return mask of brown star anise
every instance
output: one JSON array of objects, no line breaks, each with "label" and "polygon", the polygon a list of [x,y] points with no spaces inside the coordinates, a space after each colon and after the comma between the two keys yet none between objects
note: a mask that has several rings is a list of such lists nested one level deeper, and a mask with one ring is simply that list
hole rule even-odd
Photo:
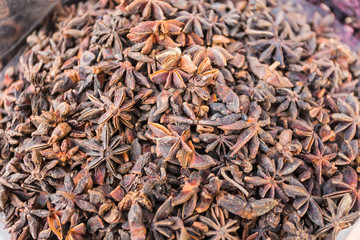
[{"label": "brown star anise", "polygon": [[249,45],[257,52],[262,51],[259,57],[260,61],[268,60],[273,56],[274,60],[280,62],[280,66],[285,68],[284,55],[290,58],[296,59],[299,57],[295,49],[300,46],[298,43],[292,40],[286,38],[288,32],[283,30],[281,34],[279,34],[279,26],[274,24],[271,31],[264,31],[249,29],[245,30],[248,35],[259,36],[265,36],[269,37],[268,39],[264,38],[260,38],[260,39],[250,43]]},{"label": "brown star anise", "polygon": [[213,205],[210,209],[210,216],[208,217],[200,216],[200,221],[208,226],[210,229],[203,234],[211,239],[224,240],[233,240],[240,239],[237,235],[236,231],[240,228],[240,227],[237,220],[227,220],[224,214],[224,210],[219,206],[217,205]]},{"label": "brown star anise", "polygon": [[123,144],[121,136],[118,135],[114,137],[112,132],[111,132],[109,124],[105,124],[102,130],[101,135],[101,141],[97,141],[93,139],[82,140],[82,146],[88,150],[86,154],[91,157],[91,160],[87,167],[91,169],[94,168],[103,162],[105,162],[106,167],[114,177],[121,179],[122,177],[117,171],[114,164],[115,163],[122,165],[123,163],[120,156],[130,150],[130,146]]},{"label": "brown star anise", "polygon": [[331,184],[336,186],[337,191],[331,193],[324,196],[326,198],[337,198],[341,196],[343,196],[348,193],[351,195],[352,199],[351,207],[356,211],[360,211],[360,195],[358,175],[354,169],[348,166],[342,171],[342,174],[331,179]]},{"label": "brown star anise", "polygon": [[349,213],[351,206],[351,198],[350,194],[345,194],[336,207],[334,201],[328,198],[327,200],[328,208],[328,212],[323,211],[324,218],[327,223],[316,232],[316,238],[323,237],[327,240],[334,240],[340,231],[341,230],[347,227],[360,216],[360,213],[358,212]]},{"label": "brown star anise", "polygon": [[280,158],[276,161],[272,159],[265,155],[260,155],[260,166],[258,166],[258,170],[256,176],[245,176],[244,180],[254,186],[262,186],[259,190],[259,195],[263,198],[267,196],[271,198],[277,198],[287,202],[288,198],[284,192],[283,187],[283,183],[290,174],[294,172],[301,163],[299,160],[294,159],[294,162],[284,162],[284,159]]},{"label": "brown star anise", "polygon": [[34,53],[35,52],[31,52],[26,60],[24,56],[20,58],[20,62],[23,62],[23,66],[25,67],[24,71],[24,75],[25,79],[29,85],[26,88],[18,97],[16,101],[16,105],[18,109],[22,109],[26,108],[30,105],[31,110],[34,115],[38,115],[43,110],[47,111],[49,107],[49,101],[46,95],[49,89],[49,84],[46,80],[47,72],[45,71],[39,73],[42,67],[43,62],[42,61],[35,63],[36,57]]},{"label": "brown star anise", "polygon": [[92,39],[91,40],[92,43],[97,43],[101,45],[101,50],[97,59],[106,53],[106,49],[111,49],[112,53],[111,55],[115,58],[119,60],[123,60],[123,46],[122,41],[125,40],[118,35],[122,33],[123,33],[125,29],[126,28],[120,29],[118,29],[118,22],[114,20],[114,22],[108,23],[107,23],[102,20],[98,19],[95,23],[94,28],[94,34]]},{"label": "brown star anise", "polygon": [[157,43],[166,47],[180,47],[180,44],[176,43],[172,38],[172,36],[179,35],[184,24],[176,20],[163,20],[159,21],[153,21],[141,22],[138,26],[131,28],[129,33],[127,36],[130,40],[136,43],[145,42],[145,44],[142,48],[141,52],[147,54],[153,49],[153,44]]},{"label": "brown star anise", "polygon": [[126,10],[130,12],[132,14],[142,13],[142,17],[145,19],[149,19],[153,16],[156,20],[160,20],[165,19],[165,15],[170,16],[174,15],[176,13],[177,9],[172,7],[168,2],[161,0],[136,0],[132,2],[127,6],[126,5]]},{"label": "brown star anise", "polygon": [[257,153],[260,146],[267,148],[266,143],[271,144],[275,144],[273,137],[263,129],[265,127],[270,124],[270,119],[268,115],[261,109],[261,107],[254,102],[252,102],[250,107],[250,111],[249,116],[246,120],[241,120],[236,122],[229,125],[221,126],[218,127],[225,131],[236,131],[243,130],[239,136],[236,143],[229,149],[233,151],[229,156],[234,156],[246,143],[250,142],[250,154],[253,158]]},{"label": "brown star anise", "polygon": [[[80,116],[79,120],[86,120],[95,118],[99,116],[98,124],[102,124],[106,123],[111,120],[115,128],[120,129],[121,124],[125,125],[126,127],[133,128],[133,126],[130,121],[131,121],[132,117],[129,112],[132,111],[132,107],[136,102],[132,99],[127,99],[125,89],[124,87],[120,87],[114,92],[113,96],[107,96],[99,92],[100,100],[93,95],[87,93],[88,98],[94,106],[94,108],[85,109]],[[113,98],[113,101],[110,99]]]},{"label": "brown star anise", "polygon": [[86,154],[80,151],[79,150],[79,146],[75,146],[71,147],[70,142],[68,139],[64,139],[61,144],[61,145],[57,142],[53,144],[52,148],[45,149],[40,151],[41,155],[47,159],[57,159],[62,166],[66,166],[67,165],[71,166],[74,162],[83,162],[86,158]]},{"label": "brown star anise", "polygon": [[[67,173],[64,178],[63,189],[56,191],[57,204],[57,208],[63,210],[61,217],[61,224],[65,224],[71,220],[75,213],[77,208],[78,208],[84,211],[89,212],[97,213],[98,211],[97,207],[89,201],[87,192],[88,188],[92,186],[93,183],[91,177],[90,173],[86,174],[85,172],[79,172],[77,178],[72,179]],[[73,181],[76,180],[76,183]]]},{"label": "brown star anise", "polygon": [[340,98],[337,99],[337,105],[340,112],[338,113],[333,113],[331,116],[332,119],[339,122],[335,128],[334,130],[336,134],[343,132],[344,136],[344,140],[349,141],[351,141],[355,136],[358,129],[360,125],[360,106],[358,101],[357,98],[355,98],[353,94],[349,94],[346,98],[347,99],[343,100]]},{"label": "brown star anise", "polygon": [[114,73],[112,75],[110,81],[110,86],[113,86],[124,78],[123,80],[125,84],[129,89],[134,90],[135,88],[136,82],[137,82],[141,85],[146,86],[144,87],[150,88],[150,85],[146,77],[141,73],[135,70],[135,69],[131,64],[129,61],[124,61],[126,62],[115,63],[114,68],[111,69],[116,69]]},{"label": "brown star anise", "polygon": [[319,185],[314,181],[310,181],[310,182],[307,188],[299,181],[294,178],[289,178],[289,185],[284,183],[283,188],[287,196],[294,198],[293,207],[297,210],[297,214],[302,217],[307,214],[312,222],[319,226],[324,226],[323,217],[320,206],[321,196],[320,198],[321,191],[320,193]]},{"label": "brown star anise", "polygon": [[32,153],[27,155],[24,159],[24,163],[21,163],[21,166],[24,172],[28,174],[28,177],[24,181],[22,185],[25,188],[31,189],[33,191],[43,191],[48,193],[52,193],[52,186],[59,184],[58,180],[63,178],[66,173],[62,168],[57,167],[59,161],[55,160],[48,162],[43,160],[43,158],[38,150],[33,150]]},{"label": "brown star anise", "polygon": [[185,25],[183,29],[183,32],[188,33],[191,31],[195,32],[199,37],[204,38],[204,30],[205,30],[209,29],[210,25],[204,13],[190,13],[185,11],[181,11],[176,19],[177,20],[184,23]]},{"label": "brown star anise", "polygon": [[292,213],[289,218],[288,221],[285,222],[283,226],[284,231],[287,233],[285,238],[283,239],[286,240],[299,240],[304,239],[315,240],[316,238],[309,232],[312,230],[307,229],[307,228],[300,218],[296,213]]},{"label": "brown star anise", "polygon": [[28,225],[31,236],[33,239],[37,239],[39,232],[40,222],[38,218],[45,218],[47,217],[49,213],[47,210],[41,209],[37,209],[35,208],[36,202],[36,197],[33,197],[26,202],[20,207],[19,212],[19,218],[14,224],[11,228],[11,232],[16,232],[20,229]]},{"label": "brown star anise", "polygon": [[323,181],[322,175],[331,175],[334,170],[335,172],[336,168],[330,161],[336,157],[336,153],[327,152],[328,148],[320,141],[319,141],[315,143],[315,153],[304,153],[300,155],[306,161],[313,164],[315,168],[315,171],[316,179],[320,185]]}]

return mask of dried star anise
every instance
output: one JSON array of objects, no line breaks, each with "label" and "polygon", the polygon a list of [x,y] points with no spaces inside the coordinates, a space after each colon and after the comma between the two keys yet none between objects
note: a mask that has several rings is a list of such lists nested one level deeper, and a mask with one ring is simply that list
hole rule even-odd
[{"label": "dried star anise", "polygon": [[92,139],[85,140],[81,143],[88,151],[86,154],[91,157],[87,168],[94,168],[103,162],[105,162],[106,167],[114,176],[118,178],[122,178],[120,174],[118,174],[116,169],[115,164],[123,164],[123,161],[121,159],[121,155],[125,153],[130,150],[130,146],[123,143],[120,135],[112,137],[113,134],[110,129],[109,124],[105,124],[104,128],[102,130],[101,137],[101,141],[95,141]]},{"label": "dried star anise", "polygon": [[235,220],[229,220],[227,221],[221,208],[220,206],[214,205],[215,206],[211,207],[210,214],[210,218],[202,216],[200,216],[200,221],[208,226],[210,229],[204,233],[205,235],[206,236],[212,239],[219,239],[230,240],[239,239],[236,235],[236,231],[241,227],[237,224],[239,223]]},{"label": "dried star anise", "polygon": [[324,219],[326,220],[327,224],[326,224],[316,232],[316,237],[321,237],[328,232],[331,232],[326,235],[324,239],[335,239],[339,231],[346,227],[360,216],[359,212],[355,212],[348,214],[351,208],[351,197],[349,194],[345,194],[343,198],[342,198],[337,207],[332,199],[327,199],[328,206],[330,211],[324,213]]},{"label": "dried star anise", "polygon": [[156,42],[157,43],[163,45],[167,47],[180,47],[180,44],[175,42],[172,38],[172,36],[179,35],[184,24],[176,20],[161,20],[157,21],[149,21],[140,23],[137,27],[131,28],[129,33],[127,36],[130,40],[136,43],[141,42],[146,42],[142,49],[142,53],[146,54],[150,52]]},{"label": "dried star anise", "polygon": [[129,112],[132,111],[132,107],[135,103],[133,99],[126,99],[126,92],[124,88],[120,87],[114,92],[113,101],[108,97],[99,92],[100,98],[99,99],[92,95],[88,94],[87,96],[95,108],[85,109],[81,115],[79,120],[84,120],[96,118],[100,115],[98,122],[98,124],[102,124],[106,123],[111,120],[114,126],[119,129],[121,124],[123,124],[127,127],[132,128],[133,126],[130,121],[132,117]]}]

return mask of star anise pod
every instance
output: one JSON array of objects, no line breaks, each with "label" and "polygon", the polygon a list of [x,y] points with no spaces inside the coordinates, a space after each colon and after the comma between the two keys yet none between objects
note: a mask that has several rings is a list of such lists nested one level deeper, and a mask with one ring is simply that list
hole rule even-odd
[{"label": "star anise pod", "polygon": [[236,231],[240,228],[240,227],[237,220],[233,220],[231,219],[227,220],[224,214],[224,210],[219,206],[217,205],[213,205],[210,209],[210,216],[208,217],[200,216],[200,221],[205,224],[210,228],[209,230],[204,232],[204,235],[212,239],[216,239],[231,240],[240,239],[237,235]]},{"label": "star anise pod", "polygon": [[226,49],[220,46],[212,46],[208,47],[197,45],[190,45],[185,51],[185,53],[189,53],[193,58],[195,65],[199,65],[206,57],[210,57],[209,58],[213,64],[218,66],[223,67],[227,65],[228,60],[231,60],[233,57],[233,55],[229,53]]},{"label": "star anise pod", "polygon": [[265,198],[260,200],[256,200],[252,199],[249,201],[245,200],[242,196],[236,195],[226,194],[222,193],[217,196],[217,202],[219,206],[231,213],[239,216],[246,219],[253,219],[267,213],[268,212],[275,207],[279,203],[275,200],[270,198]]},{"label": "star anise pod", "polygon": [[41,155],[47,159],[51,159],[50,160],[54,159],[58,160],[60,165],[64,166],[68,165],[70,166],[74,164],[74,161],[79,163],[83,162],[86,158],[86,154],[81,151],[79,151],[79,146],[76,146],[70,147],[71,145],[70,141],[68,139],[64,139],[61,144],[61,145],[57,142],[53,144],[52,148],[45,149],[40,151]]},{"label": "star anise pod", "polygon": [[220,156],[222,155],[226,155],[228,153],[228,149],[232,147],[234,145],[234,141],[238,138],[237,137],[236,135],[213,134],[214,133],[204,133],[199,135],[199,138],[204,142],[208,144],[206,147],[205,152],[208,153],[214,151]]},{"label": "star anise pod", "polygon": [[182,212],[183,217],[186,217],[192,214],[196,207],[197,200],[198,198],[197,194],[201,180],[201,178],[199,172],[192,172],[190,176],[186,181],[179,194],[174,198],[172,202],[172,206],[176,206],[181,204],[183,205]]},{"label": "star anise pod", "polygon": [[188,33],[191,31],[195,32],[199,37],[204,38],[204,30],[205,30],[209,29],[210,25],[204,13],[190,13],[185,11],[181,11],[176,19],[177,20],[184,23],[185,25],[183,29],[183,32]]},{"label": "star anise pod", "polygon": [[295,119],[291,121],[291,126],[296,136],[298,136],[302,138],[305,138],[300,142],[302,142],[303,148],[306,152],[310,152],[313,147],[317,147],[322,144],[321,139],[318,135],[316,131],[314,130],[314,126],[310,123],[307,122],[302,119]]},{"label": "star anise pod", "polygon": [[94,26],[93,37],[91,40],[92,43],[97,43],[101,45],[101,50],[99,54],[98,59],[103,54],[105,54],[106,49],[111,49],[113,57],[119,60],[123,60],[123,46],[122,41],[124,41],[124,39],[118,35],[124,32],[125,28],[121,29],[118,29],[118,22],[115,20],[109,24],[110,23],[107,23],[102,20],[98,19],[96,21]]},{"label": "star anise pod", "polygon": [[341,150],[338,154],[338,156],[341,158],[339,159],[338,159],[334,162],[338,165],[346,165],[350,164],[358,157],[359,145],[358,141],[357,140],[353,140],[349,142],[346,141],[341,143]]},{"label": "star anise pod", "polygon": [[141,73],[135,70],[135,69],[128,60],[124,62],[116,63],[115,67],[112,69],[116,69],[114,73],[112,75],[110,81],[110,85],[112,86],[117,83],[124,78],[123,80],[125,84],[129,89],[134,90],[135,88],[136,82],[137,82],[141,85],[146,86],[144,87],[150,88],[150,85],[146,77]]},{"label": "star anise pod", "polygon": [[100,89],[102,85],[101,81],[99,80],[98,75],[96,72],[95,67],[86,66],[84,67],[79,67],[77,70],[77,74],[79,77],[78,90],[79,94],[83,93],[86,90],[92,85],[93,86],[93,90],[96,91],[96,89]]},{"label": "star anise pod", "polygon": [[299,54],[296,52],[296,48],[298,48],[299,44],[292,40],[286,38],[288,32],[283,30],[281,34],[279,34],[279,27],[276,25],[274,25],[271,31],[264,31],[249,29],[245,30],[248,35],[259,36],[266,36],[269,38],[262,38],[253,42],[247,43],[257,52],[262,51],[259,57],[260,61],[268,60],[273,56],[274,60],[280,62],[280,65],[283,69],[285,66],[284,56],[295,59],[299,59]]},{"label": "star anise pod", "polygon": [[79,223],[78,225],[74,226],[69,229],[68,230],[65,237],[65,240],[74,240],[76,239],[81,240],[85,240],[86,238],[86,227],[85,223]]},{"label": "star anise pod", "polygon": [[43,110],[47,111],[49,107],[49,100],[45,95],[48,91],[50,86],[46,79],[47,73],[46,71],[40,72],[43,63],[42,61],[35,63],[36,58],[35,54],[32,50],[29,55],[27,61],[24,56],[20,58],[20,62],[24,62],[22,64],[25,68],[23,73],[26,81],[29,84],[23,92],[18,97],[16,101],[16,107],[21,110],[30,106],[31,110],[34,115],[37,115]]},{"label": "star anise pod", "polygon": [[67,173],[64,178],[64,184],[63,189],[56,191],[57,200],[55,200],[58,206],[57,207],[64,210],[61,216],[61,224],[65,224],[70,221],[70,219],[75,215],[76,209],[80,209],[86,212],[98,213],[97,207],[89,201],[87,192],[88,188],[92,186],[92,181],[90,173],[84,174],[83,172],[79,172],[77,178],[72,179]]},{"label": "star anise pod", "polygon": [[165,15],[170,16],[174,15],[176,13],[177,9],[172,7],[168,2],[161,0],[136,0],[132,2],[127,6],[126,5],[126,10],[130,12],[132,14],[136,14],[141,13],[143,18],[147,20],[151,18],[152,17],[157,20],[161,20],[165,19]]},{"label": "star anise pod", "polygon": [[323,237],[327,240],[335,240],[337,235],[342,229],[346,228],[360,216],[360,213],[358,212],[349,213],[351,209],[351,198],[350,194],[345,194],[343,198],[339,202],[337,206],[332,199],[327,198],[328,212],[323,211],[324,218],[327,223],[316,232],[316,237]]},{"label": "star anise pod", "polygon": [[246,94],[250,99],[254,101],[259,102],[275,103],[276,101],[274,88],[268,84],[262,81],[258,81],[255,85],[255,83],[254,79],[249,79],[246,84],[241,84],[236,86],[235,89],[238,92],[242,94]]},{"label": "star anise pod", "polygon": [[215,126],[219,126],[221,122],[214,120],[216,121],[205,118],[197,117],[193,109],[196,108],[186,102],[182,103],[183,112],[186,113],[187,117],[183,116],[171,115],[165,115],[162,120],[162,123],[173,124],[184,124],[193,125],[197,127],[197,131],[201,133],[204,129],[208,129],[208,131],[212,131],[209,129],[211,129]]},{"label": "star anise pod", "polygon": [[194,105],[200,106],[203,101],[207,101],[210,99],[209,86],[213,85],[218,73],[218,69],[212,69],[211,62],[209,58],[205,58],[200,64],[194,76],[188,80],[184,97],[184,101],[191,101]]},{"label": "star anise pod", "polygon": [[263,129],[265,127],[270,124],[270,119],[268,115],[262,110],[260,106],[259,106],[255,102],[251,103],[249,117],[245,120],[241,120],[236,122],[229,125],[219,126],[219,128],[225,131],[236,131],[243,130],[239,136],[236,143],[229,149],[233,151],[229,156],[234,156],[246,143],[251,142],[249,147],[251,156],[254,157],[257,153],[260,146],[266,148],[267,148],[266,144],[274,144],[275,142],[272,136]]},{"label": "star anise pod", "polygon": [[62,168],[57,167],[59,161],[55,160],[49,162],[43,161],[43,158],[38,150],[33,150],[31,154],[25,155],[24,162],[20,164],[24,172],[28,174],[22,185],[26,188],[30,190],[38,192],[43,191],[49,193],[53,192],[51,186],[55,186],[59,184],[58,180],[63,178],[66,173]]},{"label": "star anise pod", "polygon": [[[256,57],[248,57],[247,61],[248,59],[249,66],[254,75],[263,81],[278,88],[283,88],[287,91],[286,87],[292,87],[294,86],[289,79],[285,76],[283,76],[282,72],[276,70],[276,68],[280,65],[280,61],[277,61],[270,65],[270,66],[266,64],[262,64]],[[297,95],[297,93],[301,90],[301,86],[298,86],[300,89],[293,94],[293,95]],[[283,93],[282,95],[286,95],[286,92],[285,94]],[[290,91],[287,92],[290,93]]]},{"label": "star anise pod", "polygon": [[164,157],[165,161],[173,159],[177,153],[180,149],[184,150],[189,153],[192,153],[192,148],[188,145],[187,141],[190,136],[190,132],[188,128],[184,130],[176,126],[170,125],[167,128],[157,123],[149,122],[148,125],[155,135],[156,139],[156,148],[157,146],[159,156]]},{"label": "star anise pod", "polygon": [[307,101],[311,99],[311,94],[309,90],[305,85],[305,87],[301,86],[296,86],[295,88],[291,90],[286,88],[280,88],[276,90],[278,94],[276,98],[277,103],[279,103],[279,105],[275,113],[275,114],[279,114],[285,112],[290,115],[291,118],[296,119],[299,113],[299,108],[303,110],[310,110],[310,105]]},{"label": "star anise pod", "polygon": [[210,12],[206,15],[207,17],[207,19],[210,25],[206,31],[205,42],[207,45],[211,45],[213,38],[216,35],[222,35],[224,32],[227,37],[227,30],[226,25],[221,22],[221,20],[225,20],[223,21],[229,23],[229,18],[226,18],[230,16],[228,15],[222,17],[224,18],[219,19],[219,16],[213,11],[215,10],[210,10]]},{"label": "star anise pod", "polygon": [[[58,239],[62,239],[63,237],[63,225],[61,222],[60,218],[61,216],[61,212],[56,210],[54,206],[53,208],[51,204],[48,200],[47,204],[48,212],[47,221],[48,226],[49,224],[49,230],[48,230],[44,232],[40,232],[39,237],[40,239],[40,235],[50,235],[51,233],[51,232],[55,234],[58,238]],[[45,236],[48,237],[50,236]]]},{"label": "star anise pod", "polygon": [[151,81],[159,85],[163,85],[165,89],[168,89],[172,87],[173,84],[176,88],[185,88],[186,86],[185,81],[189,79],[191,75],[187,73],[181,69],[176,67],[177,68],[168,68],[168,69],[163,66],[161,66],[160,70],[150,75],[150,77]]},{"label": "star anise pod", "polygon": [[301,220],[301,219],[296,213],[292,213],[287,221],[283,224],[283,228],[286,233],[286,238],[285,236],[284,240],[298,240],[305,239],[316,240],[315,236],[311,234],[311,230],[309,230]]},{"label": "star anise pod", "polygon": [[316,34],[319,36],[327,38],[331,38],[336,37],[334,30],[332,27],[335,22],[336,18],[335,18],[334,14],[327,14],[326,16],[322,16],[319,12],[316,11],[313,16],[312,22],[313,28]]},{"label": "star anise pod", "polygon": [[147,54],[153,49],[153,44],[157,43],[166,47],[180,47],[180,44],[176,43],[172,38],[172,36],[179,35],[184,24],[176,20],[163,20],[159,21],[153,21],[141,22],[138,26],[131,28],[129,33],[127,36],[130,40],[136,43],[145,42],[141,52]]},{"label": "star anise pod", "polygon": [[146,229],[143,223],[143,216],[141,207],[138,203],[134,203],[131,207],[129,213],[128,220],[129,218],[129,226],[131,235],[131,239],[144,240],[146,239]]},{"label": "star anise pod", "polygon": [[211,177],[208,183],[204,185],[204,186],[201,192],[199,201],[198,202],[195,210],[197,211],[195,212],[201,213],[207,211],[209,208],[214,199],[220,191],[220,188],[222,184],[222,180],[221,180],[217,177]]},{"label": "star anise pod", "polygon": [[308,162],[313,164],[315,168],[315,171],[316,179],[319,184],[323,183],[323,177],[322,179],[323,174],[328,176],[333,174],[336,169],[335,164],[332,164],[330,161],[336,157],[336,153],[329,152],[326,150],[330,150],[320,141],[319,141],[315,143],[315,148],[314,153],[306,153],[300,154],[304,160]]},{"label": "star anise pod", "polygon": [[164,238],[165,237],[171,239],[169,238],[175,237],[175,235],[173,229],[176,225],[176,223],[172,218],[171,213],[173,208],[172,205],[172,197],[170,197],[160,206],[156,212],[153,220],[151,224],[151,226],[152,226],[150,231],[152,235],[153,235],[155,240],[160,240]]},{"label": "star anise pod", "polygon": [[343,173],[339,176],[334,177],[330,180],[332,185],[336,185],[335,186],[337,190],[336,191],[331,193],[324,196],[326,198],[337,198],[341,196],[343,196],[348,193],[351,195],[352,199],[351,208],[355,210],[355,211],[359,211],[360,207],[360,191],[358,187],[359,183],[358,177],[356,171],[352,168],[348,166],[341,172]]},{"label": "star anise pod", "polygon": [[30,118],[32,123],[38,128],[30,134],[34,136],[47,136],[52,129],[51,135],[48,141],[48,144],[52,144],[61,139],[67,136],[72,130],[72,128],[69,123],[73,123],[67,120],[68,117],[72,116],[75,110],[74,105],[70,105],[65,102],[58,104],[55,109],[51,109],[50,111],[45,111],[39,116],[33,116]]},{"label": "star anise pod", "polygon": [[265,220],[265,218],[260,218],[258,222],[249,233],[253,233],[245,239],[248,240],[255,240],[274,239],[279,239],[279,235],[278,237],[276,233],[277,229],[270,226],[270,223]]},{"label": "star anise pod", "polygon": [[302,149],[302,147],[301,143],[297,139],[293,140],[292,134],[292,130],[288,129],[284,130],[283,130],[279,136],[279,142],[275,144],[276,151],[278,151],[285,159],[286,160],[292,162],[293,160],[293,156],[299,155]]},{"label": "star anise pod", "polygon": [[[112,124],[118,129],[120,129],[121,124],[125,125],[126,127],[133,128],[131,121],[132,117],[129,112],[132,111],[132,107],[136,102],[132,99],[127,99],[126,91],[124,87],[120,87],[114,92],[113,96],[106,96],[99,91],[100,99],[91,94],[87,93],[88,98],[94,106],[94,108],[85,109],[80,116],[79,120],[86,120],[95,118],[100,116],[97,124],[103,124],[108,122],[111,120]],[[113,100],[110,99],[113,98]]]},{"label": "star anise pod", "polygon": [[346,98],[347,99],[343,100],[340,98],[337,99],[337,105],[340,112],[338,113],[333,113],[331,116],[332,119],[339,122],[336,126],[334,130],[336,134],[343,132],[344,136],[344,140],[348,141],[350,142],[355,136],[360,125],[360,120],[359,122],[360,116],[360,106],[358,101],[353,94],[349,94]]},{"label": "star anise pod", "polygon": [[259,195],[263,198],[267,196],[271,198],[275,198],[281,199],[283,202],[287,202],[289,200],[284,191],[283,187],[283,183],[297,168],[301,164],[300,160],[296,160],[295,158],[293,162],[284,162],[284,159],[280,158],[276,161],[264,155],[260,155],[260,166],[258,166],[258,170],[256,175],[252,176],[245,176],[244,180],[250,184],[254,186],[262,186],[259,190]]},{"label": "star anise pod", "polygon": [[103,162],[105,162],[105,166],[114,177],[121,179],[122,177],[118,172],[115,167],[115,163],[122,165],[124,163],[120,156],[130,150],[130,146],[123,143],[120,135],[112,136],[113,134],[110,129],[109,124],[105,124],[102,130],[101,135],[101,141],[97,141],[92,139],[83,140],[81,144],[84,148],[88,150],[87,155],[91,157],[91,160],[87,167],[91,169],[96,167]]},{"label": "star anise pod", "polygon": [[23,203],[23,204],[19,209],[20,214],[19,218],[14,224],[11,228],[12,233],[16,232],[22,228],[26,225],[30,226],[29,227],[29,231],[33,239],[37,239],[39,233],[40,227],[40,223],[41,225],[39,218],[46,218],[48,215],[48,211],[43,209],[36,209],[34,205],[36,204],[36,197],[34,197]]},{"label": "star anise pod", "polygon": [[319,186],[316,182],[311,180],[307,188],[299,181],[294,178],[289,178],[289,185],[284,183],[283,187],[284,191],[289,197],[294,198],[293,206],[297,211],[298,215],[302,217],[307,214],[312,222],[319,226],[324,226],[322,213],[320,206],[321,198],[320,196],[321,192]]},{"label": "star anise pod", "polygon": [[315,118],[319,121],[324,124],[326,124],[330,122],[329,110],[324,106],[324,98],[320,98],[315,102],[311,101],[310,103],[311,107],[309,109],[309,115],[310,117]]}]

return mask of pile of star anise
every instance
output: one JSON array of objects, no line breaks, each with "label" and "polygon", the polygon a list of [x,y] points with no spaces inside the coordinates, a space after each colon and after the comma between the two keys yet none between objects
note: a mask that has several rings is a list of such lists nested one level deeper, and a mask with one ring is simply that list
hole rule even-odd
[{"label": "pile of star anise", "polygon": [[332,13],[336,19],[346,26],[346,28],[350,33],[352,37],[355,36],[360,40],[360,0],[307,0],[317,5],[321,6],[321,8],[325,9]]},{"label": "pile of star anise", "polygon": [[334,18],[316,13],[306,17],[298,1],[252,0],[203,1],[199,0],[92,0],[62,7],[53,14],[51,24],[46,24],[27,38],[27,46],[16,68],[8,68],[1,84],[0,121],[0,207],[6,226],[14,239],[49,239],[70,240],[95,239],[148,240],[177,239],[184,240],[207,239],[217,240],[334,239],[339,231],[351,225],[360,215],[359,165],[360,115],[359,97],[360,57],[339,41],[333,29]]}]

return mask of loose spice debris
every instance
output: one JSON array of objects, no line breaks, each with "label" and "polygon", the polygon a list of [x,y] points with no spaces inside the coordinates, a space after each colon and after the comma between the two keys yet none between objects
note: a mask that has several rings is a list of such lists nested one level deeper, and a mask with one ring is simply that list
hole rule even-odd
[{"label": "loose spice debris", "polygon": [[334,239],[340,230],[347,227],[360,216],[359,165],[360,113],[358,80],[360,76],[360,58],[337,39],[332,27],[315,14],[314,19],[306,19],[299,4],[282,4],[269,0],[211,1],[177,1],[147,0],[121,1],[103,0],[85,2],[58,10],[53,17],[53,28],[45,26],[27,38],[28,47],[21,56],[18,66],[7,70],[1,86],[0,130],[1,136],[0,206],[7,228],[14,239],[130,239],[135,240],[156,239],[220,239],[224,240],[245,239]]}]

